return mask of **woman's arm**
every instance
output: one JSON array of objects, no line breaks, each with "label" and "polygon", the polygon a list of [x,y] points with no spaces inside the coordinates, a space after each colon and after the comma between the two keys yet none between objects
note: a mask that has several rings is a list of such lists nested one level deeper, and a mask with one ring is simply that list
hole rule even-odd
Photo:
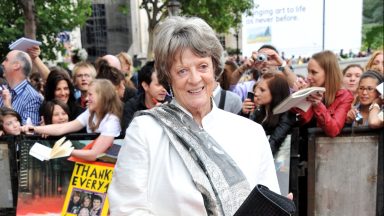
[{"label": "woman's arm", "polygon": [[46,80],[50,72],[49,68],[47,67],[39,57],[41,51],[39,46],[33,46],[33,47],[28,49],[27,52],[30,56],[33,63],[33,65],[38,71],[43,79],[44,80]]},{"label": "woman's arm", "polygon": [[338,135],[344,126],[347,118],[347,113],[350,109],[354,98],[351,92],[347,90],[343,89],[337,93],[335,100],[328,108],[321,102],[316,105],[312,106],[313,111],[317,121],[317,125],[322,128],[326,135],[330,137],[334,137]]},{"label": "woman's arm", "polygon": [[75,119],[75,120],[69,122],[58,124],[53,124],[41,126],[37,126],[27,125],[22,126],[22,131],[25,132],[29,132],[32,130],[36,133],[54,136],[58,136],[69,133],[78,131],[84,127],[79,121]]},{"label": "woman's arm", "polygon": [[141,127],[139,123],[135,118],[128,128],[125,139],[125,143],[121,148],[114,171],[112,181],[108,189],[108,197],[110,201],[110,210],[112,215],[153,215],[151,212],[151,205],[149,195],[150,172],[155,173],[150,167],[151,162],[150,157],[150,153],[147,141],[148,140],[145,136],[145,127]]},{"label": "woman's arm", "polygon": [[296,121],[296,114],[289,111],[286,112],[280,115],[279,122],[278,124],[269,138],[269,142],[271,147],[272,153],[274,155],[277,153],[281,145],[294,125]]},{"label": "woman's arm", "polygon": [[101,136],[97,137],[92,148],[88,150],[76,149],[72,151],[71,156],[72,156],[85,160],[90,161],[94,161],[96,160],[98,155],[107,151],[108,148],[113,144],[114,138],[115,137],[99,135]]},{"label": "woman's arm", "polygon": [[370,108],[370,109],[368,117],[368,123],[369,127],[374,128],[380,128],[384,126],[384,124],[383,119],[380,119],[379,114],[380,112],[384,112],[380,109],[380,107],[377,103],[373,103]]}]

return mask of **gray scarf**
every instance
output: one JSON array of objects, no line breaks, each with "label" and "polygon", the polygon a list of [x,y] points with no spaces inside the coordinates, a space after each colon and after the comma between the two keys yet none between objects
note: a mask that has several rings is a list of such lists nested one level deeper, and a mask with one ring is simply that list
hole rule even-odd
[{"label": "gray scarf", "polygon": [[149,115],[158,121],[170,139],[170,143],[174,146],[184,163],[192,177],[194,183],[199,191],[201,192],[204,199],[204,204],[208,215],[217,215],[232,216],[240,206],[250,192],[250,187],[244,175],[233,160],[213,138],[209,134],[199,127],[197,123],[187,114],[179,108],[173,104],[165,104],[149,110],[141,111],[135,115]]}]

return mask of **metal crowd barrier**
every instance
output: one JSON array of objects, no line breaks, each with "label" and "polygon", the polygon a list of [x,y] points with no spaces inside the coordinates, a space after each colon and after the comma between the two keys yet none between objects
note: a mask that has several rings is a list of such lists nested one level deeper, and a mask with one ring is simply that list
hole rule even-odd
[{"label": "metal crowd barrier", "polygon": [[[290,139],[289,190],[294,194],[294,202],[298,208],[297,215],[374,215],[380,216],[384,214],[384,188],[383,183],[384,163],[383,130],[374,130],[367,128],[345,128],[337,138],[329,138],[318,128],[308,129],[308,140],[301,134],[299,128],[293,128]],[[18,197],[18,192],[32,193],[33,185],[28,184],[28,178],[32,178],[34,174],[29,171],[26,166],[34,166],[34,162],[29,155],[29,150],[34,142],[54,142],[61,137],[50,137],[44,139],[36,135],[30,136],[6,136],[0,137],[0,184],[0,216],[15,215]],[[98,134],[71,134],[66,136],[70,141],[87,140],[94,140]],[[57,192],[54,185],[44,187],[43,193],[50,194]],[[300,143],[308,144],[308,152],[301,152]],[[308,186],[303,189],[300,178],[308,180]],[[302,161],[303,154],[308,154],[308,161]]]},{"label": "metal crowd barrier", "polygon": [[383,140],[384,130],[374,130],[366,127],[364,128],[345,128],[340,135],[334,138],[329,138],[318,128],[309,129],[308,144],[308,210],[307,215],[311,216],[314,215],[318,216],[329,215],[384,216],[384,180],[383,175],[384,171],[384,144]]},{"label": "metal crowd barrier", "polygon": [[[57,193],[63,193],[65,196],[65,191],[58,191],[57,188],[59,187],[60,181],[54,173],[54,170],[72,163],[72,162],[65,163],[66,159],[56,160],[52,163],[48,163],[36,162],[37,160],[29,156],[29,150],[35,142],[44,143],[53,143],[62,137],[49,137],[45,139],[38,135],[23,135],[19,136],[4,136],[0,137],[0,185],[0,216],[9,216],[16,215],[16,210],[18,198],[18,192],[22,192],[31,196],[32,196],[37,187],[31,184],[31,178],[39,178],[40,183],[39,188],[39,193],[43,195],[51,195]],[[99,134],[69,134],[65,137],[73,142],[80,141],[87,141],[95,139]],[[44,173],[44,178],[41,177],[40,173],[34,173],[30,168],[36,166],[47,166],[47,173]],[[60,172],[63,170],[57,170]]]}]

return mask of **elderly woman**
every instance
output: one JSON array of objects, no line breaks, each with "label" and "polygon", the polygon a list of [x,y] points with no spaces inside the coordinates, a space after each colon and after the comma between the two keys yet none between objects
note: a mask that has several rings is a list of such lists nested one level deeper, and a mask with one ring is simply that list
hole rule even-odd
[{"label": "elderly woman", "polygon": [[173,102],[148,110],[139,112],[127,129],[125,142],[119,154],[111,184],[108,191],[111,215],[233,215],[256,184],[263,184],[276,192],[280,192],[270,147],[264,131],[260,125],[250,120],[217,108],[212,99],[212,93],[217,79],[223,70],[223,49],[213,30],[202,19],[194,18],[171,17],[157,27],[154,43],[155,65],[160,82],[169,84],[174,96]]}]

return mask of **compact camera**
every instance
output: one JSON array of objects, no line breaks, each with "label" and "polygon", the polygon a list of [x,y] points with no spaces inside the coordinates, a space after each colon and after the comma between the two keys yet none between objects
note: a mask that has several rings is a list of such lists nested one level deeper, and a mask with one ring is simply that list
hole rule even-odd
[{"label": "compact camera", "polygon": [[363,120],[363,117],[360,112],[357,112],[355,120],[357,123],[361,124]]},{"label": "compact camera", "polygon": [[257,56],[255,60],[259,62],[262,62],[267,61],[268,57],[266,54],[261,54],[257,55]]}]

